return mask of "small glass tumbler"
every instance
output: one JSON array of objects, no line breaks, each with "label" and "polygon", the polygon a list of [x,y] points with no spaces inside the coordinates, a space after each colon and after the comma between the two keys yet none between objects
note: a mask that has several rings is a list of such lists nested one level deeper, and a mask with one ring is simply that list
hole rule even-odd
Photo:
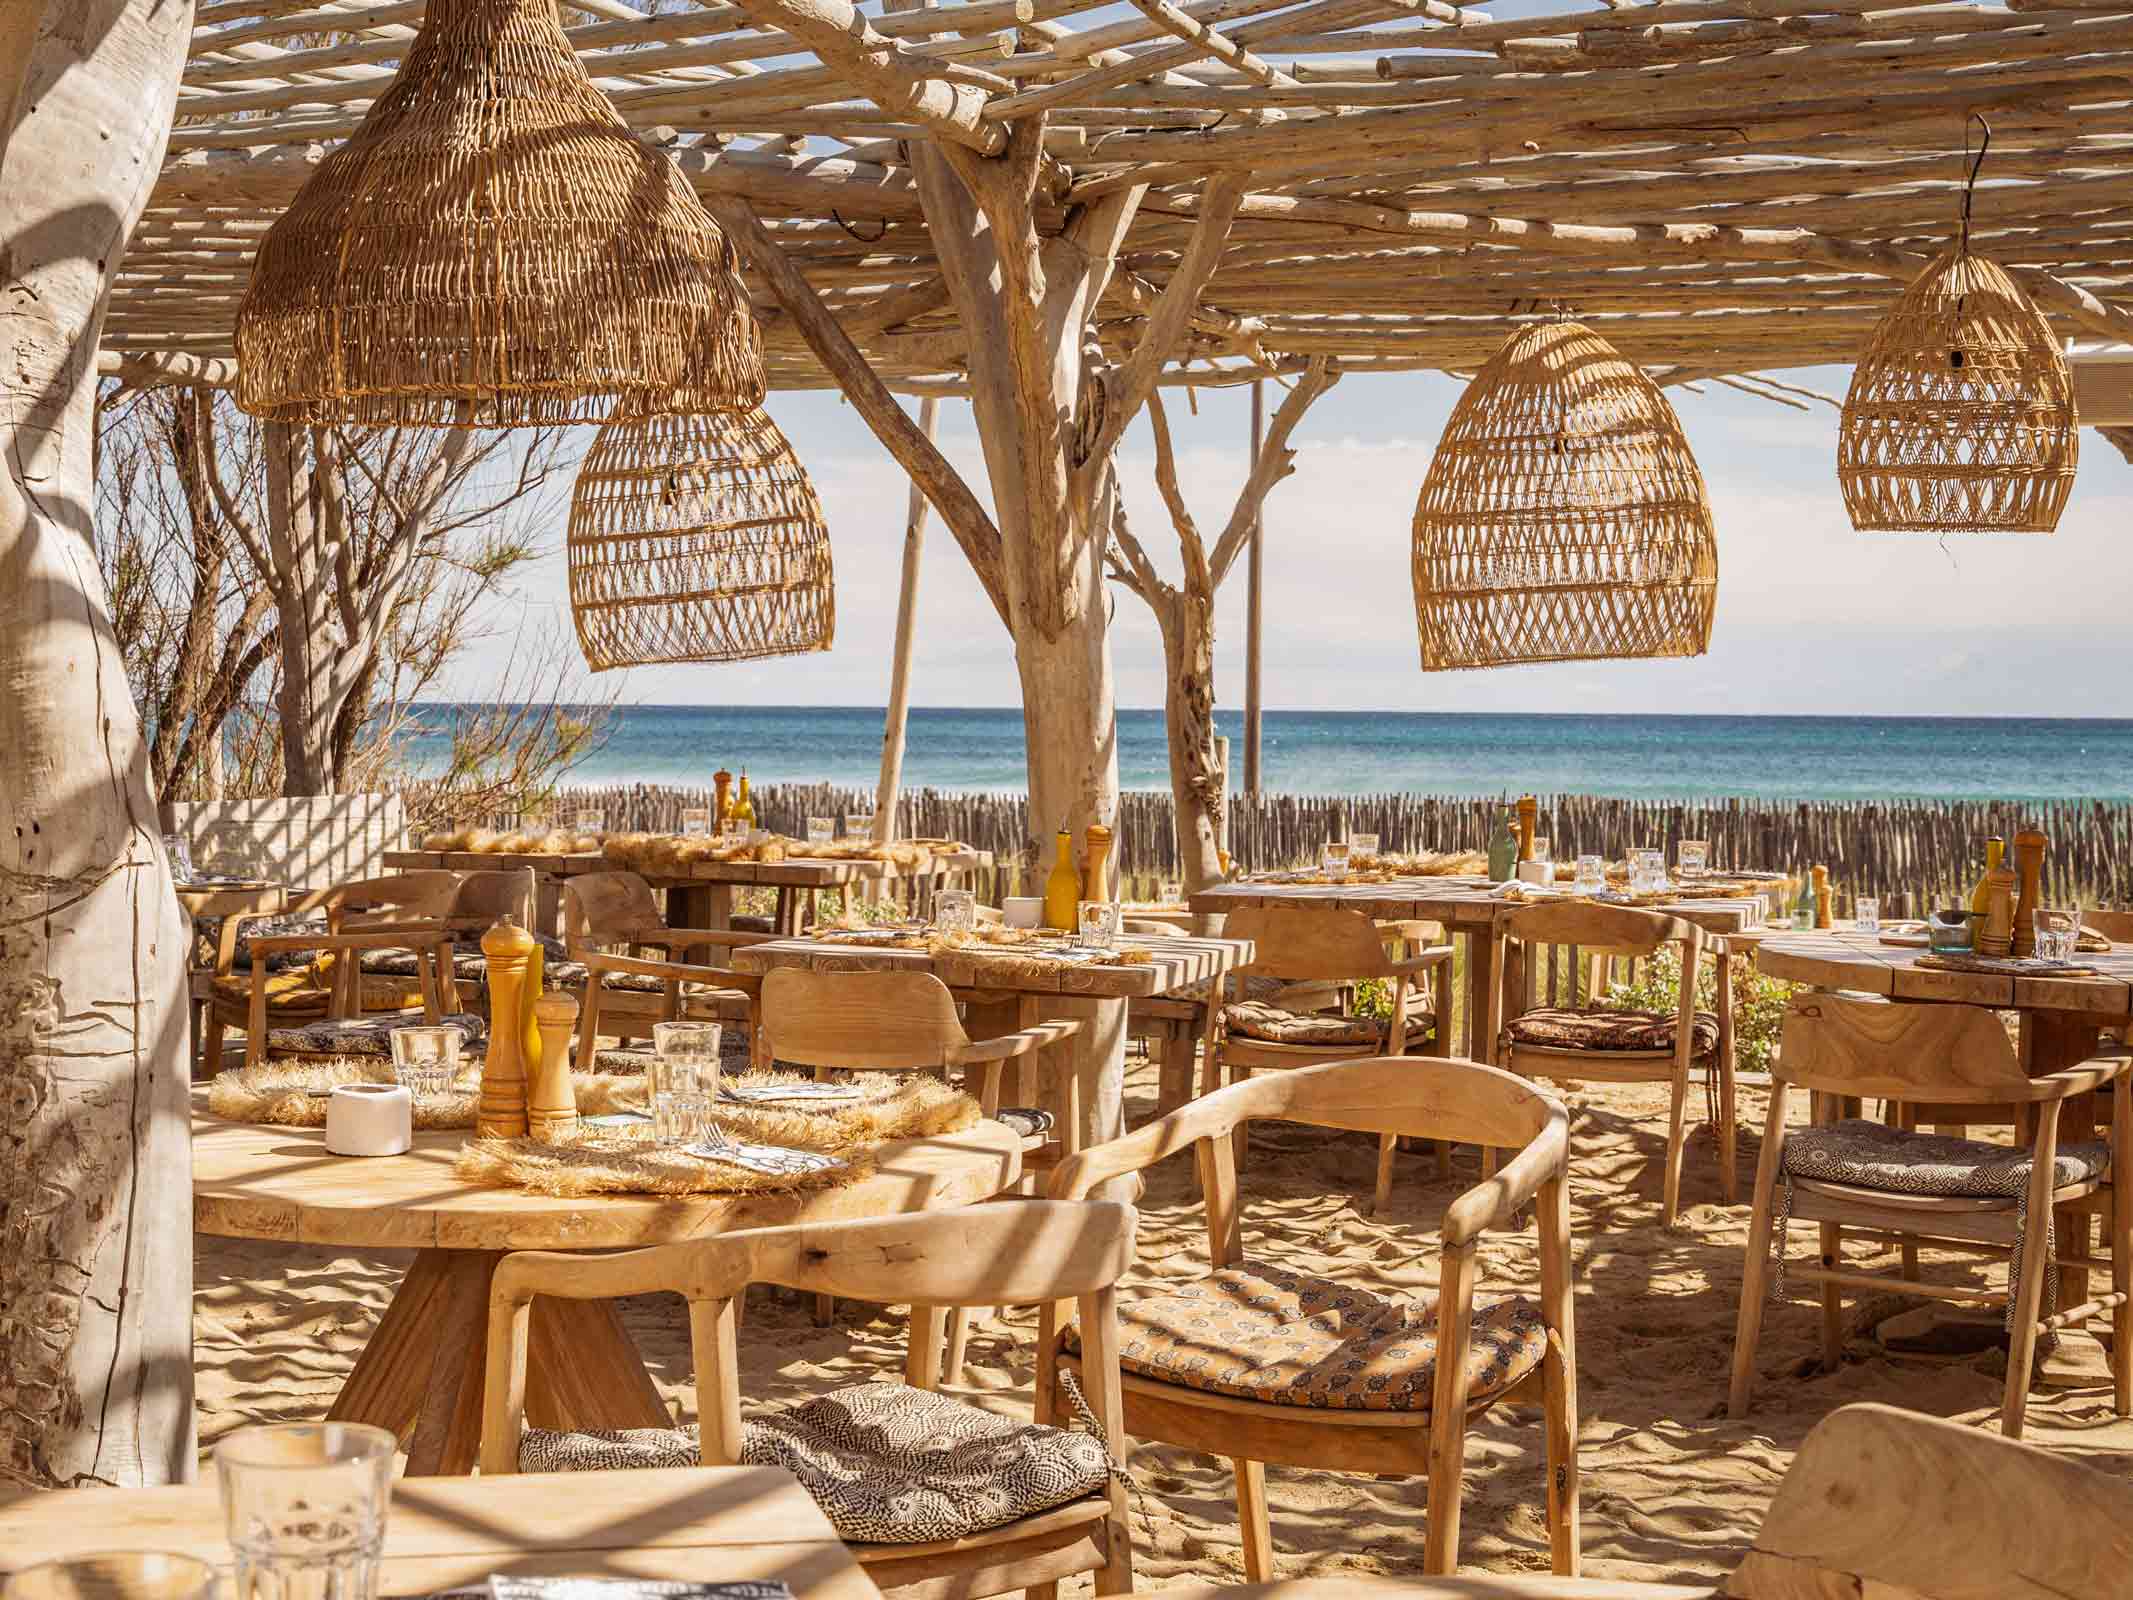
[{"label": "small glass tumbler", "polygon": [[1184,905],[1184,888],[1181,880],[1167,880],[1161,880],[1158,891],[1158,904],[1165,909],[1172,909]]},{"label": "small glass tumbler", "polygon": [[1328,842],[1322,846],[1321,869],[1324,876],[1336,882],[1346,880],[1351,857],[1351,845],[1347,842]]},{"label": "small glass tumbler", "polygon": [[1878,933],[1880,925],[1878,898],[1874,897],[1859,896],[1854,899],[1854,927],[1859,932]]},{"label": "small glass tumbler", "polygon": [[2032,913],[2035,936],[2035,954],[2039,959],[2062,964],[2071,962],[2080,936],[2081,914],[2078,908],[2038,908]]},{"label": "small glass tumbler", "polygon": [[943,889],[936,895],[934,919],[937,928],[944,933],[970,933],[977,925],[975,893],[968,889]]},{"label": "small glass tumbler", "polygon": [[174,882],[181,886],[197,881],[199,873],[192,859],[188,843],[182,834],[167,833],[161,836]]},{"label": "small glass tumbler", "polygon": [[1078,907],[1079,942],[1086,947],[1107,951],[1114,948],[1120,923],[1119,906],[1113,902],[1082,901]]},{"label": "small glass tumbler", "polygon": [[410,1026],[393,1029],[390,1035],[395,1079],[416,1098],[443,1096],[451,1091],[460,1066],[463,1038],[460,1028],[440,1026]]},{"label": "small glass tumbler", "polygon": [[1604,892],[1606,886],[1605,863],[1604,858],[1596,854],[1581,854],[1576,859],[1575,867],[1574,892],[1581,896],[1596,896]]},{"label": "small glass tumbler", "polygon": [[233,1600],[375,1600],[396,1443],[390,1431],[365,1425],[327,1422],[261,1425],[239,1429],[217,1446],[215,1457],[228,1538],[234,1552]]},{"label": "small glass tumbler", "polygon": [[1379,854],[1380,838],[1376,832],[1359,832],[1351,831],[1348,836],[1348,843],[1352,858],[1374,858]]},{"label": "small glass tumbler", "polygon": [[810,816],[806,820],[806,841],[812,845],[826,845],[832,842],[835,836],[835,818]]},{"label": "small glass tumbler", "polygon": [[1677,842],[1677,856],[1679,875],[1684,880],[1701,879],[1706,873],[1709,857],[1709,845],[1707,840],[1685,838]]},{"label": "small glass tumbler", "polygon": [[574,813],[573,824],[576,831],[582,834],[597,834],[604,831],[604,812],[592,809],[583,809]]},{"label": "small glass tumbler", "polygon": [[746,824],[740,820],[732,817],[728,817],[721,820],[718,826],[718,836],[723,839],[732,840],[744,836],[747,831]]},{"label": "small glass tumbler", "polygon": [[715,1023],[665,1022],[653,1025],[655,1057],[647,1066],[647,1086],[655,1142],[664,1144],[688,1142],[697,1136],[697,1127],[719,1087],[721,1025]]},{"label": "small glass tumbler", "polygon": [[712,812],[709,808],[685,808],[681,813],[681,834],[686,837],[706,836],[713,831]]},{"label": "small glass tumbler", "polygon": [[848,839],[859,840],[871,840],[874,826],[874,814],[849,813],[844,815],[843,820],[845,834]]},{"label": "small glass tumbler", "polygon": [[1536,834],[1533,839],[1531,861],[1543,865],[1552,865],[1552,840],[1549,836]]},{"label": "small glass tumbler", "polygon": [[18,1571],[0,1587],[0,1600],[209,1600],[216,1582],[215,1568],[190,1555],[150,1551],[86,1553],[35,1565]]},{"label": "small glass tumbler", "polygon": [[1665,885],[1664,852],[1657,849],[1646,848],[1631,852],[1631,889],[1633,893],[1647,894],[1659,892]]}]

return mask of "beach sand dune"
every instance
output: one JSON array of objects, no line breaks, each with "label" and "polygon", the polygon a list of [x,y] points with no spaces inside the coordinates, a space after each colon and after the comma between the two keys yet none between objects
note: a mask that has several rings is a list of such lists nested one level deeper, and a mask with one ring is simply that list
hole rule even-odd
[{"label": "beach sand dune", "polygon": [[[1834,1407],[1872,1399],[1990,1428],[2001,1397],[2000,1355],[1933,1362],[1884,1354],[1868,1330],[1890,1304],[1861,1309],[1841,1372],[1816,1372],[1820,1314],[1797,1284],[1766,1316],[1756,1413],[1740,1423],[1722,1417],[1749,1211],[1720,1205],[1709,1130],[1700,1131],[1687,1153],[1682,1226],[1670,1234],[1658,1222],[1664,1093],[1641,1086],[1596,1089],[1574,1099],[1576,1296],[1586,1570],[1597,1577],[1712,1578],[1737,1563],[1804,1434]],[[196,1355],[203,1448],[245,1421],[323,1416],[407,1259],[202,1237],[198,1242]],[[1452,1183],[1438,1182],[1433,1158],[1403,1155],[1391,1216],[1367,1216],[1375,1145],[1363,1137],[1281,1126],[1256,1134],[1245,1184],[1248,1253],[1380,1289],[1427,1290],[1435,1284],[1434,1229],[1445,1202],[1479,1171],[1472,1151],[1459,1152]],[[1280,1576],[1421,1573],[1425,1483],[1277,1467],[1267,1473]],[[1176,1581],[1242,1581],[1228,1466],[1163,1446],[1135,1446],[1130,1461],[1137,1573],[1144,1588]],[[782,1400],[900,1370],[906,1331],[902,1313],[843,1305],[833,1328],[814,1327],[807,1302],[755,1292],[741,1337],[744,1403]],[[1499,1409],[1478,1426],[1469,1448],[1461,1555],[1467,1570],[1546,1571],[1538,1413]],[[2114,1418],[2100,1361],[2031,1397],[2031,1440],[2114,1473],[2133,1473],[2133,1423]],[[1205,1240],[1188,1163],[1177,1159],[1153,1174],[1142,1208],[1141,1260],[1128,1294],[1205,1271]],[[1028,1410],[1033,1317],[1021,1313],[975,1327],[964,1393],[1003,1410]],[[626,1303],[625,1319],[669,1402],[693,1417],[685,1322],[679,1300],[651,1296]],[[1535,1292],[1537,1276],[1529,1235],[1499,1235],[1486,1244],[1482,1293]],[[1742,1194],[1748,1193],[1763,1100],[1743,1093]],[[1144,1117],[1153,1103],[1153,1069],[1133,1061],[1129,1111]],[[1847,1264],[1883,1268],[1895,1259],[1860,1246]]]}]

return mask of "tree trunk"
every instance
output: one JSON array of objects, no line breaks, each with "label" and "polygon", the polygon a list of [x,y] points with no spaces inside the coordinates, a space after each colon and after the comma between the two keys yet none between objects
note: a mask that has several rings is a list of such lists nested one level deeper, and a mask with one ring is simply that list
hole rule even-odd
[{"label": "tree trunk", "polygon": [[325,551],[321,509],[322,477],[333,468],[318,458],[315,436],[285,423],[267,423],[262,431],[266,473],[267,542],[274,558],[268,579],[276,600],[281,667],[277,698],[284,767],[283,793],[291,798],[338,793],[340,785],[334,738],[345,699],[359,676],[360,657],[337,626],[330,587],[336,579]]},{"label": "tree trunk", "polygon": [[68,0],[47,8],[0,164],[0,303],[8,368],[0,402],[0,961],[0,1303],[0,1479],[38,1486],[159,1483],[189,1478],[193,1468],[190,1177],[184,927],[158,840],[144,744],[90,542],[96,351],[108,286],[161,160],[193,14],[185,0]]},{"label": "tree trunk", "polygon": [[1181,875],[1188,895],[1220,881],[1221,808],[1226,798],[1214,724],[1213,597],[1173,590],[1156,609],[1164,652],[1166,684],[1166,729]]}]

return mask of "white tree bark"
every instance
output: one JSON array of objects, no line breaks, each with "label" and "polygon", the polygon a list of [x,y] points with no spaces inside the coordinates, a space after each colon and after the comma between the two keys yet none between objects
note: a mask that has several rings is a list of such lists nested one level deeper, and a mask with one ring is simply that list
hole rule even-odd
[{"label": "white tree bark", "polygon": [[0,1198],[0,1479],[43,1486],[162,1483],[192,1475],[191,1250],[184,928],[160,847],[144,742],[123,672],[90,539],[96,348],[110,279],[160,166],[193,14],[188,0],[64,0],[45,9],[0,165],[0,724]]}]

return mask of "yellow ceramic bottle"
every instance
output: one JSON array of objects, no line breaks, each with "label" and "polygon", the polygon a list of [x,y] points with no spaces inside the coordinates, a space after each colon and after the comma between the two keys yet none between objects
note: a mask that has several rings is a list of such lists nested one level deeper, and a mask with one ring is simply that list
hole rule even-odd
[{"label": "yellow ceramic bottle", "polygon": [[1047,927],[1070,932],[1076,930],[1082,891],[1082,881],[1073,861],[1073,835],[1062,827],[1056,835],[1057,858],[1047,879],[1044,898],[1044,920]]},{"label": "yellow ceramic bottle", "polygon": [[738,790],[732,810],[732,819],[746,830],[753,830],[757,825],[756,811],[753,805],[749,780],[744,766],[739,779]]},{"label": "yellow ceramic bottle", "polygon": [[1969,909],[1981,917],[1989,911],[1990,886],[1994,872],[2000,867],[2005,852],[2005,839],[1999,835],[1987,838],[1985,871],[1975,885],[1969,900]]}]

